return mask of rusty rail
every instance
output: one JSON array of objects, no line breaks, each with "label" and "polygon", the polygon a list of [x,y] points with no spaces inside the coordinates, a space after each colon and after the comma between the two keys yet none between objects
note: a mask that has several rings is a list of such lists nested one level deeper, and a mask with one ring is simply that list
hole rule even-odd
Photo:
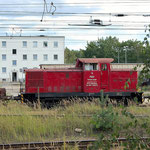
[{"label": "rusty rail", "polygon": [[89,147],[87,146],[91,146],[96,140],[95,139],[92,139],[88,140],[80,140],[64,141],[66,142],[62,141],[58,141],[44,142],[39,142],[25,143],[21,143],[5,144],[1,144],[0,146],[0,150],[21,150],[19,149],[28,150],[36,150],[43,149],[48,150],[46,149],[53,150],[60,150],[67,145],[72,146],[78,145],[78,148],[82,150],[85,150]]},{"label": "rusty rail", "polygon": [[[88,140],[76,140],[64,141],[66,142],[62,141],[58,141],[44,142],[40,142],[24,143],[20,143],[4,144],[0,144],[0,150],[21,150],[19,149],[26,150],[37,150],[41,149],[46,150],[61,150],[64,146],[64,150],[67,145],[69,146],[73,146],[78,145],[78,149],[81,150],[87,150],[89,146],[91,146],[98,140],[94,139],[90,139]],[[148,142],[148,146],[150,146],[149,141],[150,143],[150,137],[141,137],[143,138],[136,139],[132,139],[120,138],[116,139],[116,141],[114,142],[117,147],[118,144],[116,143],[126,142],[130,141],[137,140]]]}]

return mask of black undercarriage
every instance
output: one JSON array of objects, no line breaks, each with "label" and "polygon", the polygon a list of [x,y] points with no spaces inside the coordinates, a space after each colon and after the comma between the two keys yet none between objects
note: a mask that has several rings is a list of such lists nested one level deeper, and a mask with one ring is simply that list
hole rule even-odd
[{"label": "black undercarriage", "polygon": [[105,97],[112,99],[114,99],[118,101],[124,101],[124,103],[128,103],[127,100],[128,99],[132,100],[136,99],[139,103],[142,103],[142,94],[144,93],[140,92],[106,92],[102,93],[104,92],[101,92],[97,93],[38,93],[40,94],[36,93],[22,93],[24,101],[36,102],[39,98],[41,102],[53,102],[57,101],[56,102],[62,99],[75,98],[75,97],[82,98],[87,98],[89,99],[94,97],[95,98],[102,97],[107,98]]}]

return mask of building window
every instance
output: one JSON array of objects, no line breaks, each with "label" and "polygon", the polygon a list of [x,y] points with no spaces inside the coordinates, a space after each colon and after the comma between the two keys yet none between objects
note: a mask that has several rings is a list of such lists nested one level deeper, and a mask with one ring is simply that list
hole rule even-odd
[{"label": "building window", "polygon": [[2,54],[2,61],[6,61],[6,54]]},{"label": "building window", "polygon": [[17,54],[17,50],[15,49],[13,49],[12,52],[12,54]]},{"label": "building window", "polygon": [[23,60],[27,60],[27,55],[25,53],[23,56]]},{"label": "building window", "polygon": [[48,55],[46,54],[43,55],[43,60],[46,61],[48,60]]},{"label": "building window", "polygon": [[54,54],[54,60],[58,60],[58,55],[56,54]]},{"label": "building window", "polygon": [[4,78],[1,80],[4,82],[6,82],[6,79]]},{"label": "building window", "polygon": [[2,47],[6,47],[6,41],[2,41]]},{"label": "building window", "polygon": [[17,60],[12,60],[12,65],[15,66],[17,65]]},{"label": "building window", "polygon": [[46,41],[43,42],[43,47],[48,47],[48,42]]},{"label": "building window", "polygon": [[58,46],[58,42],[56,41],[54,41],[54,48],[57,48]]},{"label": "building window", "polygon": [[23,42],[23,47],[27,47],[27,41],[23,41],[22,44]]},{"label": "building window", "polygon": [[33,54],[33,60],[37,60],[37,54]]},{"label": "building window", "polygon": [[21,72],[23,72],[23,69],[21,68],[18,70]]},{"label": "building window", "polygon": [[6,73],[6,67],[2,67],[2,73]]},{"label": "building window", "polygon": [[37,41],[33,41],[33,47],[36,48],[37,48]]}]

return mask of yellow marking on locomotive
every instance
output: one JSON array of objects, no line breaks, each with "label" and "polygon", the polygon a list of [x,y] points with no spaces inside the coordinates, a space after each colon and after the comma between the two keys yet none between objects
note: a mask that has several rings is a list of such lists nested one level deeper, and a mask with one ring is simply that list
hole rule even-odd
[{"label": "yellow marking on locomotive", "polygon": [[21,103],[23,103],[24,99],[23,94],[21,94]]},{"label": "yellow marking on locomotive", "polygon": [[142,93],[142,104],[145,100],[144,97],[144,93]]}]

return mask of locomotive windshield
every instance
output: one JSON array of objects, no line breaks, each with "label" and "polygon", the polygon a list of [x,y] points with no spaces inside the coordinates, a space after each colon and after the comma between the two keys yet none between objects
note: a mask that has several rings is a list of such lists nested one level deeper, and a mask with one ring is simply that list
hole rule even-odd
[{"label": "locomotive windshield", "polygon": [[85,70],[98,70],[98,64],[96,63],[85,63]]}]

